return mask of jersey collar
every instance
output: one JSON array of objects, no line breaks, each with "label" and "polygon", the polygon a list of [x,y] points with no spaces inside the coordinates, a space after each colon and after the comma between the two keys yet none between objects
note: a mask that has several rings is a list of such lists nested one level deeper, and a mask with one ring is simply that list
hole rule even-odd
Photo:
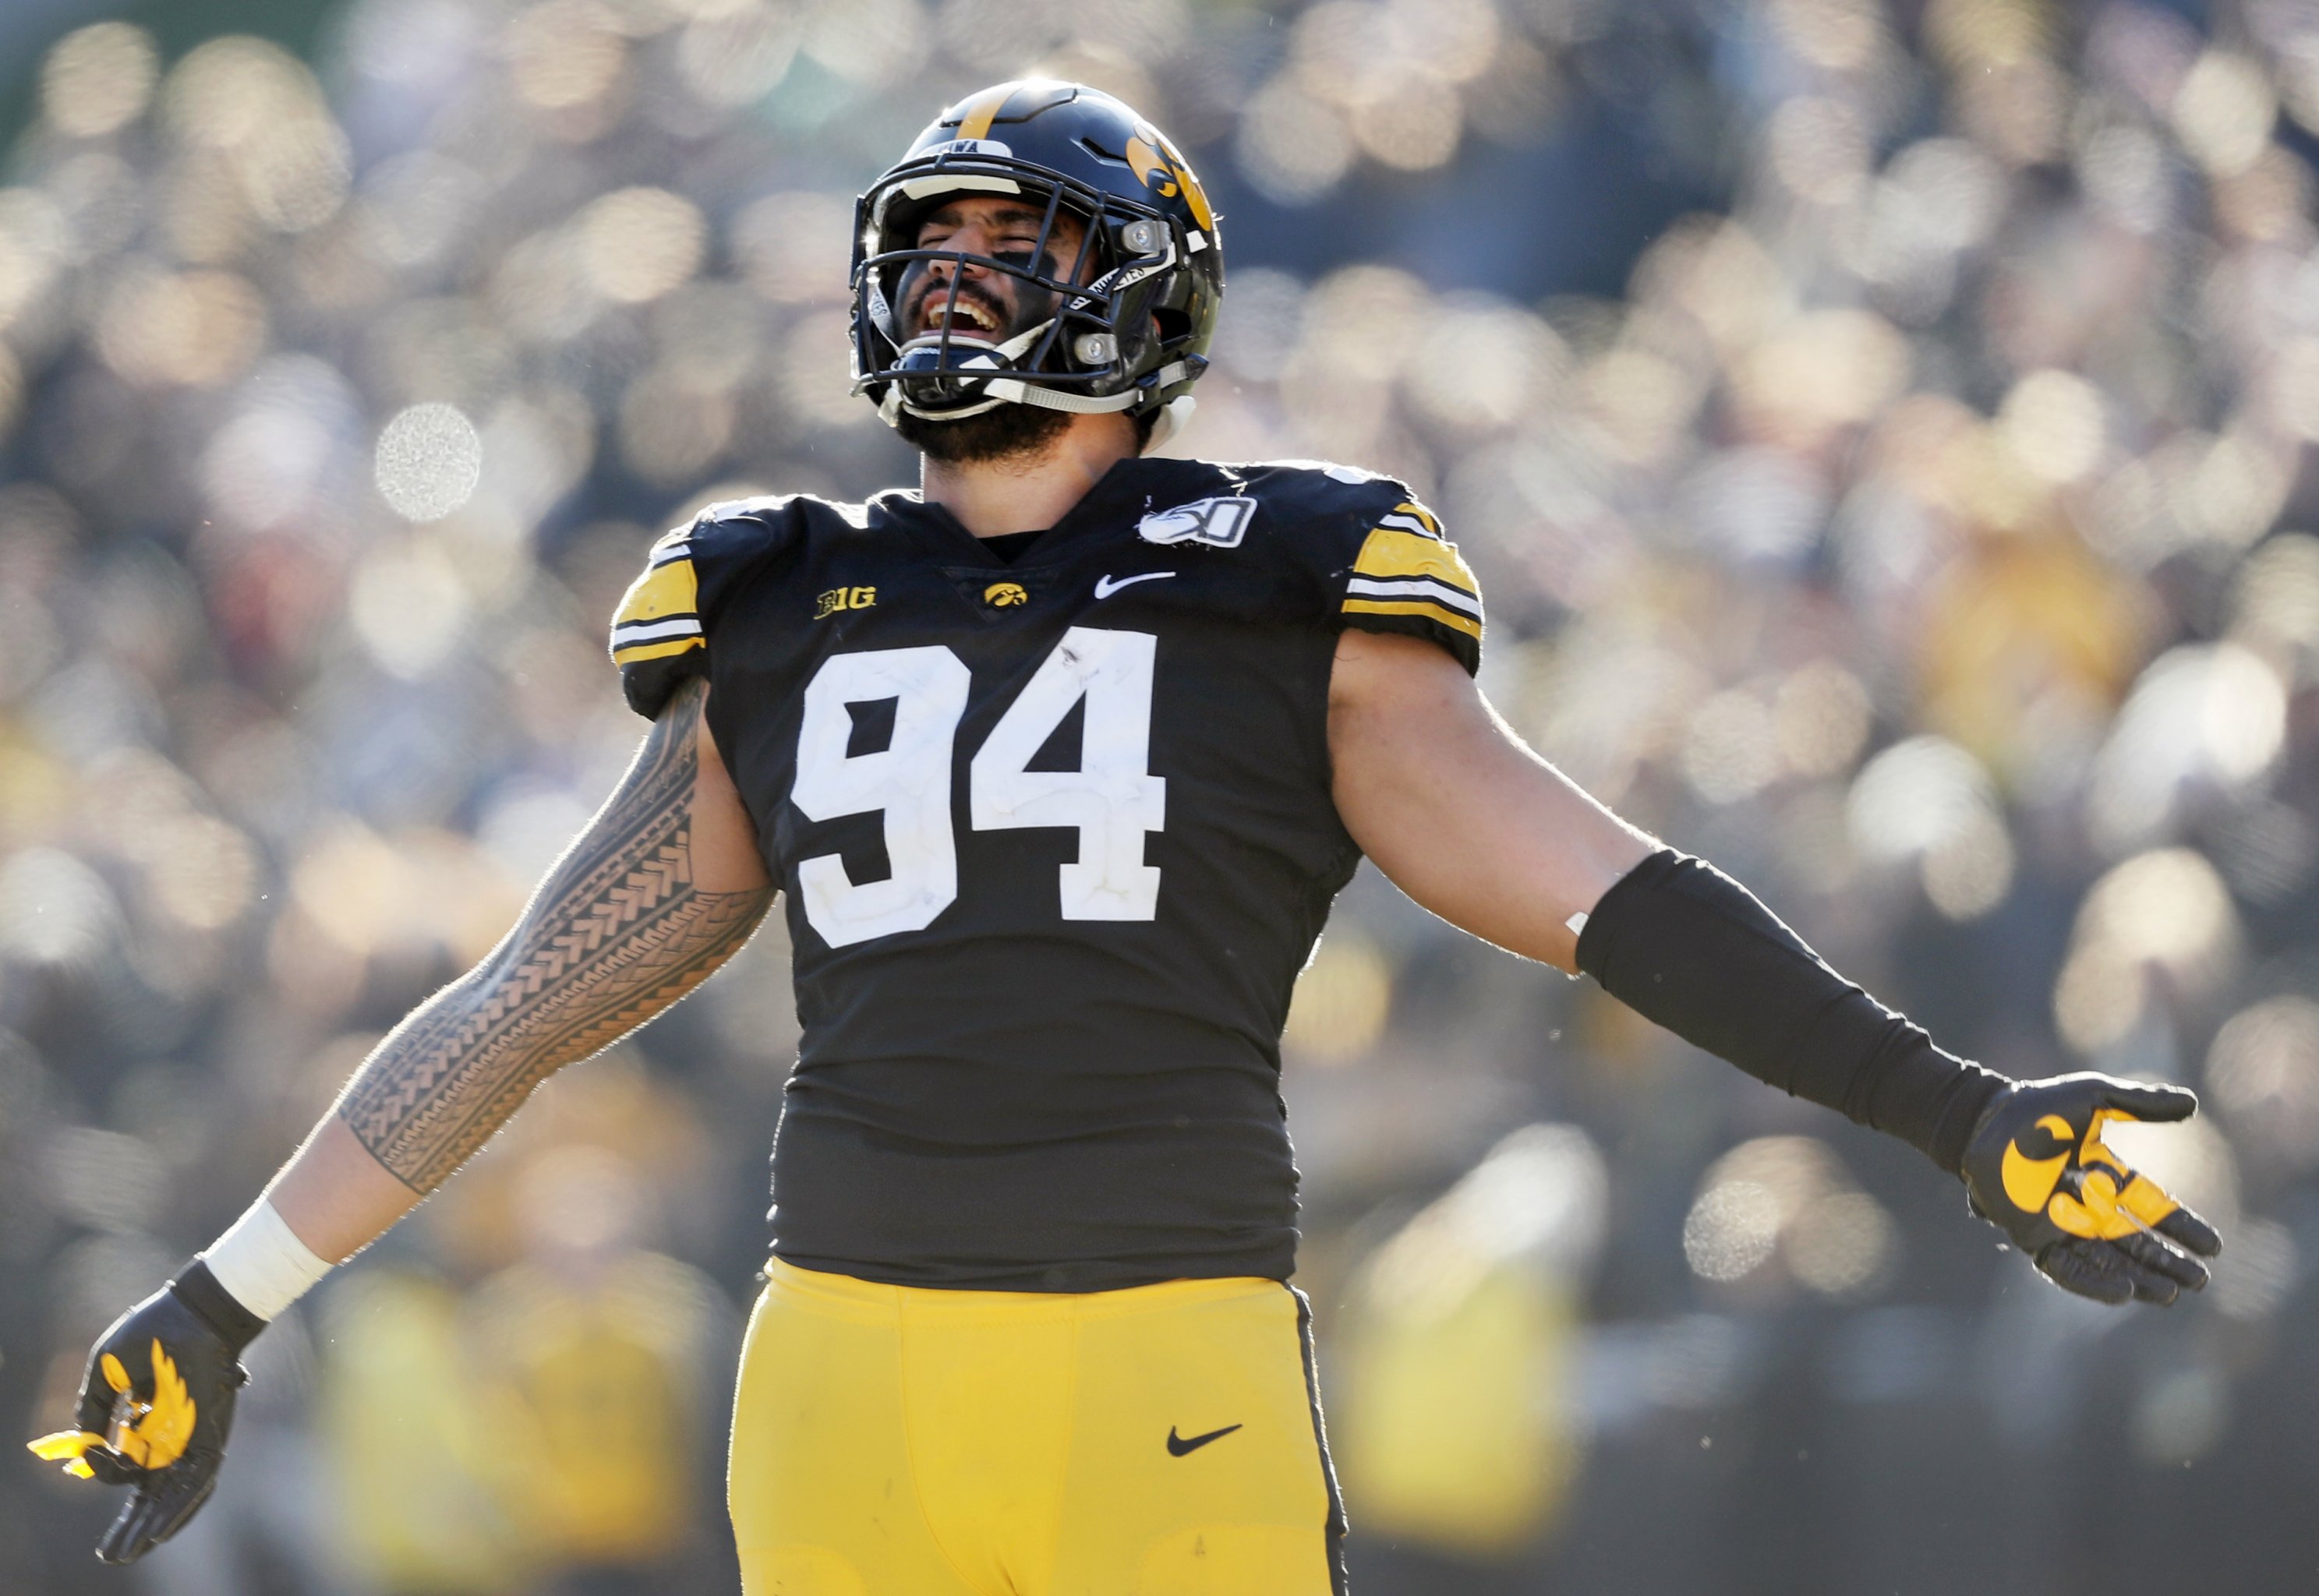
[{"label": "jersey collar", "polygon": [[1182,459],[1135,457],[1116,461],[1078,502],[1013,563],[1002,561],[942,505],[926,503],[916,490],[896,489],[873,496],[871,502],[930,553],[951,564],[965,559],[996,569],[1027,570],[1056,563],[1071,546],[1109,530],[1129,532],[1146,513],[1213,491],[1223,473],[1209,463]]}]

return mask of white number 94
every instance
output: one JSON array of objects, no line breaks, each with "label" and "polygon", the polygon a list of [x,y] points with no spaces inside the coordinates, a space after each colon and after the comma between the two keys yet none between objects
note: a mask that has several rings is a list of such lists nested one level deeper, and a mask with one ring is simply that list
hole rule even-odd
[{"label": "white number 94", "polygon": [[[954,735],[967,703],[970,672],[948,647],[934,645],[836,654],[826,661],[807,689],[791,802],[813,821],[880,811],[891,871],[885,880],[855,884],[836,853],[803,860],[798,868],[800,898],[808,924],[834,948],[927,926],[958,897],[958,875],[951,789]],[[1166,781],[1148,771],[1156,638],[1147,633],[1072,627],[1046,658],[970,762],[968,810],[974,830],[1067,827],[1079,831],[1078,859],[1060,868],[1060,912],[1065,920],[1149,921],[1155,917],[1161,871],[1143,862],[1144,835],[1164,827]],[[1081,699],[1086,704],[1080,769],[1031,771],[1030,762]],[[850,754],[853,705],[888,699],[896,705],[892,737],[880,752]]]}]

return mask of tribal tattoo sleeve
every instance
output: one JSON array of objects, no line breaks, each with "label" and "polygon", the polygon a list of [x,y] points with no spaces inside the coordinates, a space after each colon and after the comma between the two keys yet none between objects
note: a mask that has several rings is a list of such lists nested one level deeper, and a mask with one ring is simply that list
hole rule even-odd
[{"label": "tribal tattoo sleeve", "polygon": [[744,944],[772,900],[772,888],[713,894],[694,885],[690,839],[704,689],[688,682],[663,709],[615,794],[551,871],[507,938],[478,967],[422,1005],[381,1042],[345,1088],[336,1112],[386,1168],[415,1191],[430,1192],[484,1143],[551,1072],[605,1048],[682,998]]}]

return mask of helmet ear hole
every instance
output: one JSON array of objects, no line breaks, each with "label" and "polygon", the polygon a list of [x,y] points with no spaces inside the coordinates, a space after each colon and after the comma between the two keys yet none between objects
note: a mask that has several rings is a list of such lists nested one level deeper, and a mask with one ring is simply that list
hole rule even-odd
[{"label": "helmet ear hole", "polygon": [[1153,311],[1152,319],[1162,346],[1171,345],[1190,337],[1194,329],[1190,316],[1181,309],[1162,308]]}]

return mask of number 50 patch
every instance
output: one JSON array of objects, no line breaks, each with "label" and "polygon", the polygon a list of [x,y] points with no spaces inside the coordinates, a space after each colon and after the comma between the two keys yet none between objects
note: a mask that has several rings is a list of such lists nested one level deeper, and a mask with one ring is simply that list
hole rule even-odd
[{"label": "number 50 patch", "polygon": [[1253,498],[1219,496],[1199,500],[1143,517],[1137,526],[1138,537],[1156,544],[1171,545],[1191,542],[1221,548],[1235,547],[1241,543],[1258,507]]}]

